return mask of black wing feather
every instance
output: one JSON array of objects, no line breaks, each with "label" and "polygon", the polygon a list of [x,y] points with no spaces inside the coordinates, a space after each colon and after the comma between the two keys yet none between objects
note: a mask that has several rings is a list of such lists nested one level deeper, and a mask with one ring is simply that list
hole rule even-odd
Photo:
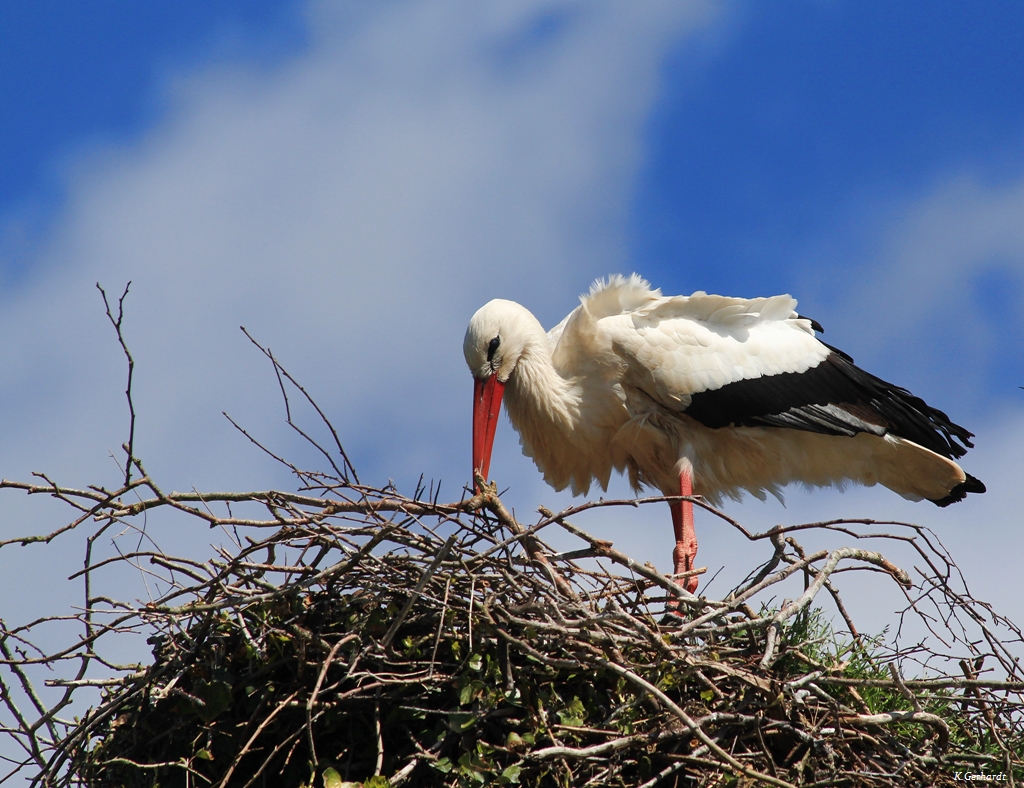
[{"label": "black wing feather", "polygon": [[848,355],[826,344],[831,352],[819,365],[799,373],[784,373],[733,382],[718,389],[693,394],[685,413],[707,427],[744,426],[784,427],[826,434],[851,436],[864,431],[879,435],[889,434],[912,441],[950,459],[960,458],[971,446],[972,433],[951,421],[945,413],[928,405],[905,389],[891,384],[856,367]]}]

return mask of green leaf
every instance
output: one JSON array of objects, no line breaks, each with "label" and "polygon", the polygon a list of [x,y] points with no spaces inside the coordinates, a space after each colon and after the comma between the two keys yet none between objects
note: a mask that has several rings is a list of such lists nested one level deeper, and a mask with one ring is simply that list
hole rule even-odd
[{"label": "green leaf", "polygon": [[586,715],[585,707],[579,697],[575,697],[566,710],[557,712],[561,722],[564,725],[578,727],[583,725]]},{"label": "green leaf", "polygon": [[204,748],[198,751],[195,756],[200,759],[210,761],[214,760],[212,753],[208,749]]},{"label": "green leaf", "polygon": [[329,767],[322,773],[323,788],[341,788],[344,784],[339,773],[333,767]]},{"label": "green leaf", "polygon": [[477,654],[473,654],[470,659],[468,663],[469,668],[474,671],[479,672],[483,665],[483,660],[481,655]]},{"label": "green leaf", "polygon": [[431,766],[435,769],[446,774],[452,771],[453,766],[449,758],[443,757],[432,763]]},{"label": "green leaf", "polygon": [[519,784],[519,778],[522,770],[520,766],[515,764],[503,770],[499,779],[499,782],[503,784]]},{"label": "green leaf", "polygon": [[478,765],[475,761],[471,752],[466,752],[460,757],[459,762],[462,773],[470,778],[474,782],[483,785],[486,781],[486,777],[482,772],[477,769]]},{"label": "green leaf", "polygon": [[706,702],[710,702],[714,696],[713,690],[708,689],[701,692],[700,695],[701,699]]},{"label": "green leaf", "polygon": [[518,752],[525,751],[527,744],[523,737],[514,731],[508,733],[506,740],[506,747],[511,750]]},{"label": "green leaf", "polygon": [[380,775],[376,775],[366,780],[362,785],[362,788],[390,788],[390,782],[387,777]]},{"label": "green leaf", "polygon": [[193,694],[201,700],[202,704],[191,702],[192,709],[200,718],[204,722],[210,722],[224,711],[230,707],[232,696],[231,685],[222,680],[207,682],[203,679],[199,679],[193,689]]},{"label": "green leaf", "polygon": [[481,697],[486,690],[486,684],[479,680],[475,679],[466,683],[460,690],[460,705],[466,705],[476,698]]}]

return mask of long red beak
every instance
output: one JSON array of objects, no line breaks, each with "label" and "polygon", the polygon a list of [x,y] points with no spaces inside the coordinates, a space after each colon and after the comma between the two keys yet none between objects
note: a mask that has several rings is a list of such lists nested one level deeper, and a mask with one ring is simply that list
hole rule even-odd
[{"label": "long red beak", "polygon": [[488,479],[490,459],[505,384],[499,381],[496,375],[492,375],[485,380],[475,379],[474,384],[473,417],[473,471],[479,471],[484,480]]}]

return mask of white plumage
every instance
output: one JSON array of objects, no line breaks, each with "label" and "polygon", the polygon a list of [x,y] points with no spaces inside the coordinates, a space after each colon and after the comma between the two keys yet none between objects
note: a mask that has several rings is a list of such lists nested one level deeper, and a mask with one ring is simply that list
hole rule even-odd
[{"label": "white plumage", "polygon": [[[647,484],[670,496],[690,489],[714,502],[747,491],[760,498],[794,481],[810,485],[881,484],[912,500],[929,499],[943,506],[985,488],[953,461],[966,451],[971,434],[916,397],[855,367],[849,357],[815,338],[815,323],[795,313],[796,300],[786,295],[751,300],[698,293],[666,298],[635,274],[597,282],[575,310],[548,333],[524,306],[500,299],[489,302],[473,316],[465,337],[464,354],[477,383],[474,419],[474,468],[487,473],[496,414],[504,391],[507,412],[524,448],[553,487],[585,494],[594,479],[605,489],[612,470],[628,473],[635,490]],[[693,567],[688,550],[677,547],[677,572]],[[693,515],[673,510],[684,521]]]}]

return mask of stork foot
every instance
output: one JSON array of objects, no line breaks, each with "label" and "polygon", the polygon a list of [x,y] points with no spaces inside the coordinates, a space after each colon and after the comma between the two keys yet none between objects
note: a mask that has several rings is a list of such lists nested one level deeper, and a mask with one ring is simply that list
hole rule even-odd
[{"label": "stork foot", "polygon": [[[695,567],[694,561],[697,550],[696,538],[678,541],[673,552],[675,576],[692,571]],[[698,586],[698,579],[696,575],[689,575],[683,584],[688,592],[695,593]]]}]

